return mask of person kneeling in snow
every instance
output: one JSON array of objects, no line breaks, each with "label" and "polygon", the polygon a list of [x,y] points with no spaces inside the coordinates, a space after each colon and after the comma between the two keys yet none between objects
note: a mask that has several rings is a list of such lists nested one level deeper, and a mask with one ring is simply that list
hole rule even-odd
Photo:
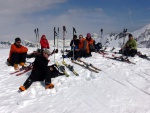
[{"label": "person kneeling in snow", "polygon": [[20,66],[24,66],[26,59],[26,57],[28,49],[20,44],[21,43],[21,39],[18,37],[17,39],[16,37],[14,44],[12,44],[10,49],[9,58],[8,57],[7,62],[10,64],[8,65],[14,66],[14,69],[16,70],[20,69],[19,68],[18,64],[20,64]]},{"label": "person kneeling in snow", "polygon": [[[43,54],[36,56],[35,61],[33,63],[33,68],[31,74],[27,79],[23,85],[24,86],[20,86],[19,90],[22,91],[24,91],[28,89],[33,82],[38,81],[44,81],[45,79],[45,83],[46,87],[44,88],[49,89],[47,88],[51,89],[55,87],[54,86],[51,82],[51,78],[53,78],[59,76],[60,73],[59,72],[55,67],[55,65],[49,66],[48,67],[48,62],[49,62],[48,58],[50,55],[51,54],[49,50],[45,49],[43,52]],[[63,75],[62,72],[61,75]]]}]

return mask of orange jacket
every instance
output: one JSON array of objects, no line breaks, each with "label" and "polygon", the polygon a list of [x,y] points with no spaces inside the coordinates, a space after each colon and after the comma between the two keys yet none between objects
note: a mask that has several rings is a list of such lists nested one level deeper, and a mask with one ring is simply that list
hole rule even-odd
[{"label": "orange jacket", "polygon": [[82,38],[79,42],[79,46],[78,44],[79,49],[85,48],[84,47],[84,41],[86,41],[85,38]]},{"label": "orange jacket", "polygon": [[90,46],[92,45],[93,47],[94,41],[92,38],[88,39],[86,38],[87,47],[86,48],[87,53],[91,52],[90,51]]},{"label": "orange jacket", "polygon": [[14,44],[12,44],[10,49],[9,58],[8,57],[9,61],[13,52],[14,54],[14,52],[17,53],[26,53],[28,50],[29,49],[21,45],[22,46],[18,47]]}]

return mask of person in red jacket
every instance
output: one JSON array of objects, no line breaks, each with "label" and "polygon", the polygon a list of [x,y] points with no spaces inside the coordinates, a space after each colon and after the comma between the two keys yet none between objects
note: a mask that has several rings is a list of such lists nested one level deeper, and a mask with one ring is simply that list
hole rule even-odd
[{"label": "person in red jacket", "polygon": [[47,49],[51,48],[49,47],[49,43],[48,40],[47,40],[45,35],[42,35],[40,42],[41,48],[42,50]]},{"label": "person in red jacket", "polygon": [[7,62],[12,66],[14,66],[14,69],[16,70],[20,69],[19,68],[18,64],[20,64],[20,66],[24,66],[26,59],[26,57],[28,49],[25,47],[21,45],[21,40],[18,36],[18,38],[16,38],[14,44],[12,44],[10,49],[9,58],[8,57]]}]

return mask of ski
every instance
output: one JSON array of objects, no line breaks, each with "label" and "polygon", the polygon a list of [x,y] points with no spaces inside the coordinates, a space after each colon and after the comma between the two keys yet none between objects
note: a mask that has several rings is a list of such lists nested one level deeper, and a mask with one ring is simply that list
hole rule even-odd
[{"label": "ski", "polygon": [[132,62],[127,58],[129,57],[125,57],[125,59],[123,56],[117,57],[113,55],[111,55],[115,58],[122,59],[120,60],[128,63],[131,64],[137,64],[133,62]]},{"label": "ski", "polygon": [[114,52],[112,51],[115,50],[115,47],[113,47],[110,51],[110,52]]},{"label": "ski", "polygon": [[82,64],[79,63],[75,61],[72,61],[73,63],[85,68],[96,73],[98,73],[100,72],[96,70],[89,67],[89,66]]},{"label": "ski", "polygon": [[98,53],[104,56],[104,55],[108,55],[108,53],[102,51],[98,51]]},{"label": "ski", "polygon": [[110,59],[119,61],[124,62],[131,64],[137,64],[133,62],[132,62],[127,58],[123,58],[123,56],[117,57],[113,55],[112,56],[114,57],[110,57],[108,56],[104,58],[109,58]]},{"label": "ski", "polygon": [[22,71],[24,70],[24,67],[23,67],[18,70],[14,72],[10,73],[11,75]]},{"label": "ski", "polygon": [[24,67],[24,66],[20,68],[20,69],[15,71],[15,72],[10,73],[11,75],[22,71],[27,69],[30,65],[26,67]]},{"label": "ski", "polygon": [[29,67],[27,68],[22,72],[17,74],[15,75],[18,76],[19,76],[33,69],[31,68],[33,67]]},{"label": "ski", "polygon": [[[69,75],[66,71],[65,68],[61,68],[61,71],[67,76],[65,77],[69,77]],[[62,66],[57,62],[55,62],[55,63],[58,68]]]},{"label": "ski", "polygon": [[137,52],[137,56],[138,56],[143,59],[150,61],[150,58],[145,54],[140,53],[142,52]]},{"label": "ski", "polygon": [[79,74],[74,70],[73,66],[69,65],[64,61],[62,61],[63,66],[64,65],[77,76],[79,76]]},{"label": "ski", "polygon": [[77,59],[77,61],[82,62],[87,66],[90,66],[96,70],[100,71],[102,70],[96,67],[92,64],[91,63],[89,64],[84,61],[80,59]]}]

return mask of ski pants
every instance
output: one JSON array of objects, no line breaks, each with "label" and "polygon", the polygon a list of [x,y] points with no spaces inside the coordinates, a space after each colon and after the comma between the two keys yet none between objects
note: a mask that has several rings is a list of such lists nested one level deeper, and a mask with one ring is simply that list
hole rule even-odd
[{"label": "ski pants", "polygon": [[40,71],[37,69],[33,69],[30,76],[29,76],[23,85],[27,90],[31,85],[33,82],[40,81],[44,81],[45,82],[45,86],[46,85],[51,83],[51,78],[56,78],[54,77],[60,76],[59,73],[59,72],[54,66],[54,65],[51,66],[53,69],[53,71],[50,71],[50,66],[47,67],[46,71],[44,72]]},{"label": "ski pants", "polygon": [[135,49],[128,49],[128,48],[124,50],[123,53],[125,56],[129,56],[134,57],[135,55],[136,53],[137,55],[137,50]]},{"label": "ski pants", "polygon": [[27,53],[12,53],[9,63],[13,66],[15,64],[19,64],[21,62],[25,63],[26,61],[26,59]]}]

